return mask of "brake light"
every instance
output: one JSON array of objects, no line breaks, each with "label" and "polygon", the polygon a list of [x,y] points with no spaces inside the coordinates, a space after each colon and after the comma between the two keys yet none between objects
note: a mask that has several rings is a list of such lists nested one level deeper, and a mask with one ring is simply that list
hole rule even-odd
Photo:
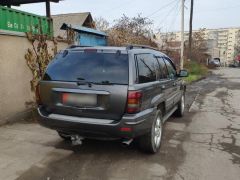
[{"label": "brake light", "polygon": [[35,94],[36,100],[36,102],[39,106],[42,102],[41,103],[40,91],[40,87],[39,83],[36,87]]},{"label": "brake light", "polygon": [[121,127],[120,130],[122,132],[131,132],[132,130],[132,128],[130,127]]},{"label": "brake light", "polygon": [[63,93],[62,96],[62,103],[66,103],[68,99],[68,93]]},{"label": "brake light", "polygon": [[127,109],[127,113],[130,113],[131,114],[139,112],[141,107],[142,97],[142,92],[140,91],[128,91]]}]

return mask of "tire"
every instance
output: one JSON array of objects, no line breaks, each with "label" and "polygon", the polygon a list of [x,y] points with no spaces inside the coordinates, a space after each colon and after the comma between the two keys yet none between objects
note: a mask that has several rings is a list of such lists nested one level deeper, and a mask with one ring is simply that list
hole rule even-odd
[{"label": "tire", "polygon": [[162,137],[163,127],[163,123],[162,114],[160,110],[158,110],[156,114],[155,118],[152,124],[151,131],[147,134],[139,138],[139,143],[140,149],[144,151],[145,152],[153,154],[157,152],[158,152],[159,148],[160,149]]},{"label": "tire", "polygon": [[69,141],[71,140],[71,138],[69,134],[63,132],[57,131],[59,136],[64,140]]},{"label": "tire", "polygon": [[174,115],[177,117],[183,117],[184,116],[185,102],[185,93],[182,94],[184,95],[182,95],[180,100],[178,104],[178,109],[175,111]]}]

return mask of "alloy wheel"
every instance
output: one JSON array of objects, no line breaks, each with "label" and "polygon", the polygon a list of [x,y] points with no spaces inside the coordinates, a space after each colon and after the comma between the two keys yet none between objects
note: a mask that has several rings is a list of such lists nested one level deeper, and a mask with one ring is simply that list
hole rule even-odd
[{"label": "alloy wheel", "polygon": [[157,149],[160,145],[162,133],[162,123],[160,117],[158,117],[155,123],[154,132],[154,143]]}]

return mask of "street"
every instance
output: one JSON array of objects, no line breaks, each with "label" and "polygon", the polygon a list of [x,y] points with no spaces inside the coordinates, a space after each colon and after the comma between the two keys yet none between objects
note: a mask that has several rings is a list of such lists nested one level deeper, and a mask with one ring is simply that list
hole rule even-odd
[{"label": "street", "polygon": [[240,178],[240,104],[240,69],[236,68],[224,68],[226,69],[213,70],[213,74],[209,75],[207,78],[189,85],[186,96],[187,100],[185,117],[181,118],[170,118],[166,123],[164,129],[164,135],[160,151],[154,155],[145,154],[138,150],[134,143],[128,147],[124,147],[118,142],[107,141],[85,140],[82,146],[72,146],[70,142],[65,142],[53,131],[42,127],[34,122],[20,122],[10,125],[0,127],[0,180],[7,180],[89,180],[123,180],[127,179],[136,180],[182,179],[189,180],[199,180],[203,179],[214,180],[236,180]]}]

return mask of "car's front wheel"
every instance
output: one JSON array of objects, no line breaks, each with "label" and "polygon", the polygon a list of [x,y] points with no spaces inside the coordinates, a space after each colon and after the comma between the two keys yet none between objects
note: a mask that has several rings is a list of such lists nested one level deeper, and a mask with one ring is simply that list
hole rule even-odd
[{"label": "car's front wheel", "polygon": [[162,114],[160,110],[159,109],[154,120],[152,124],[151,131],[147,134],[141,137],[140,136],[139,142],[140,148],[146,152],[151,153],[156,153],[160,148],[162,137],[163,127],[163,123]]},{"label": "car's front wheel", "polygon": [[185,93],[183,93],[180,100],[178,104],[178,108],[175,112],[175,115],[178,117],[183,117],[184,116],[185,104]]}]

